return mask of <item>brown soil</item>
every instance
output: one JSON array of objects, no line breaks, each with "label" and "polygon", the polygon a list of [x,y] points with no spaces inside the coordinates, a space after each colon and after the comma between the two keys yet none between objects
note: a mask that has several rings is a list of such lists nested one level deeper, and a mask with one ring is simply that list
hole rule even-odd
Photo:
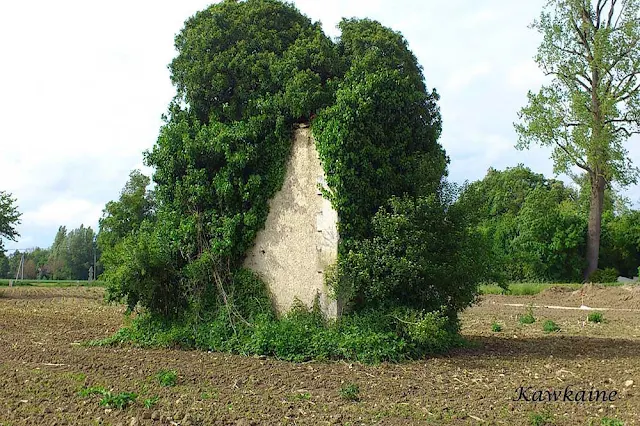
[{"label": "brown soil", "polygon": [[[640,424],[640,315],[632,312],[606,311],[606,324],[586,323],[586,312],[535,308],[536,324],[520,325],[517,319],[525,310],[503,304],[551,301],[553,305],[576,305],[575,293],[548,293],[533,297],[489,296],[463,314],[463,333],[472,344],[445,356],[403,364],[370,366],[341,362],[292,364],[276,360],[189,351],[93,347],[80,346],[79,342],[108,336],[122,325],[124,308],[101,303],[101,289],[83,288],[46,289],[36,288],[2,288],[0,298],[0,425],[86,425],[101,424],[124,425],[154,425],[371,424],[391,425],[422,424],[493,424],[528,425],[530,413],[548,413],[557,425],[599,424],[603,417],[617,418],[629,425]],[[563,389],[569,384],[574,391],[593,389],[619,392],[614,402],[535,402],[513,401],[520,385],[534,390]],[[99,405],[100,397],[82,397],[77,392],[85,386],[102,386],[117,392],[136,392],[139,399],[127,409],[108,409]],[[593,289],[599,307],[628,307],[624,302],[636,303],[638,296],[620,301],[626,289]],[[163,368],[178,371],[178,384],[174,387],[161,387],[154,376]],[[347,401],[340,396],[341,386],[351,383],[359,385],[360,402]],[[562,328],[559,333],[543,334],[541,323],[551,318]],[[153,408],[145,408],[144,401],[157,396],[159,400]],[[502,333],[491,332],[491,323],[496,321],[503,325]]]}]

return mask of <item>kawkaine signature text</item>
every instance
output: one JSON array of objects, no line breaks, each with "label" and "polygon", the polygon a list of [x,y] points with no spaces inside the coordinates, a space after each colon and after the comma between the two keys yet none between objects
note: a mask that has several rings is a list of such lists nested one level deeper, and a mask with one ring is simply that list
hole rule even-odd
[{"label": "kawkaine signature text", "polygon": [[572,390],[569,385],[563,389],[557,390],[552,389],[544,390],[536,390],[531,387],[520,387],[516,389],[517,396],[512,401],[540,402],[614,402],[618,392],[614,390],[610,391],[597,390],[593,389],[589,390]]}]

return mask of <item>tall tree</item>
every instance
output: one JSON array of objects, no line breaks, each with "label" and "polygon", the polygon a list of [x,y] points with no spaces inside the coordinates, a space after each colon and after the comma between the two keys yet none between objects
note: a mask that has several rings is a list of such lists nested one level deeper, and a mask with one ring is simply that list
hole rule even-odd
[{"label": "tall tree", "polygon": [[538,93],[528,92],[529,104],[519,112],[520,122],[515,124],[519,137],[517,148],[528,149],[531,143],[553,147],[554,172],[559,173],[568,172],[574,165],[588,173],[591,188],[586,256],[587,264],[584,274],[585,280],[597,269],[605,188],[614,181],[624,185],[637,181],[638,169],[632,166],[623,143],[634,134],[640,133],[640,39],[640,0],[549,0],[540,17],[531,26],[544,36],[535,59],[546,75],[552,77],[551,83],[542,87]]},{"label": "tall tree", "polygon": [[8,193],[4,191],[0,191],[0,252],[4,252],[4,248],[2,238],[6,238],[14,241],[19,235],[16,229],[16,225],[20,224],[20,219],[21,213],[18,212],[17,208],[14,204],[16,200]]},{"label": "tall tree", "polygon": [[9,264],[9,260],[6,256],[4,252],[0,251],[0,278],[8,278],[9,276],[10,265]]},{"label": "tall tree", "polygon": [[49,259],[46,266],[47,274],[51,276],[52,279],[70,279],[70,272],[67,265],[68,253],[68,248],[66,244],[67,240],[67,230],[65,226],[60,226],[50,251]]},{"label": "tall tree", "polygon": [[150,184],[150,178],[141,173],[138,169],[130,172],[129,179],[122,190],[118,201],[111,201],[107,203],[103,211],[103,215],[99,222],[98,244],[102,251],[113,247],[126,236],[139,229],[142,223],[146,219],[151,219],[153,216],[155,205],[153,194],[148,188]]},{"label": "tall tree", "polygon": [[95,234],[92,228],[82,226],[69,232],[66,238],[66,245],[68,249],[67,265],[71,274],[71,279],[82,280],[87,280],[89,269],[93,264],[94,256],[94,240]]}]

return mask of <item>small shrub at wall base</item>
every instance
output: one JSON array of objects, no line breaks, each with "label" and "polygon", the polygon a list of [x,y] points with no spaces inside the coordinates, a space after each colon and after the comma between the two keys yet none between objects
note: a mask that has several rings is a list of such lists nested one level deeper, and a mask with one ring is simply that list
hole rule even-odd
[{"label": "small shrub at wall base", "polygon": [[497,333],[502,331],[502,326],[498,323],[494,321],[491,326],[492,331]]},{"label": "small shrub at wall base", "polygon": [[449,320],[440,313],[399,310],[383,315],[374,311],[347,315],[336,321],[327,321],[318,309],[307,309],[299,305],[288,314],[278,319],[267,313],[255,316],[249,325],[242,322],[231,323],[232,314],[226,307],[199,322],[186,318],[178,321],[162,319],[146,314],[141,315],[111,337],[101,341],[90,342],[89,345],[114,345],[128,343],[141,346],[156,346],[189,349],[196,349],[251,355],[264,355],[295,362],[301,362],[313,359],[322,360],[351,360],[365,363],[394,362],[418,358],[443,352],[464,343],[458,334],[447,329]]}]

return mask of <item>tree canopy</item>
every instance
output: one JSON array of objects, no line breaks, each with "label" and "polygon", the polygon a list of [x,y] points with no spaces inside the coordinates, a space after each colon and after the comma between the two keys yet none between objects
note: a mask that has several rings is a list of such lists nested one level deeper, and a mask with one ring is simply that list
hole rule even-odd
[{"label": "tree canopy", "polygon": [[[174,41],[178,54],[169,67],[176,92],[154,148],[145,153],[145,163],[153,168],[155,206],[152,217],[143,218],[135,230],[119,233],[110,256],[105,253],[106,276],[113,298],[125,298],[132,308],[138,303],[165,317],[178,316],[186,310],[201,309],[212,313],[244,294],[238,283],[247,282],[240,266],[267,218],[269,199],[282,187],[295,122],[310,121],[330,189],[324,194],[338,211],[340,239],[338,268],[340,277],[375,275],[375,280],[337,284],[352,297],[346,303],[355,311],[379,306],[403,305],[417,309],[439,309],[442,303],[451,305],[447,313],[452,321],[460,309],[471,302],[480,276],[466,273],[450,274],[446,285],[429,275],[438,265],[457,264],[470,252],[453,247],[471,247],[471,228],[464,224],[465,213],[453,205],[452,190],[442,185],[448,160],[439,142],[441,123],[437,91],[427,89],[422,70],[402,35],[373,20],[345,19],[339,25],[342,35],[334,42],[290,4],[274,0],[221,1],[189,18]],[[434,244],[455,229],[460,237],[450,241],[455,262],[431,251],[430,265],[422,264],[420,301],[398,296],[403,290],[392,291],[389,304],[365,297],[382,290],[391,275],[369,268],[379,244],[396,224],[389,216],[403,216],[418,235],[430,235]],[[123,197],[107,206],[102,223],[105,240],[123,221],[119,218]],[[418,246],[408,252],[387,252],[387,259],[404,258],[417,261]],[[368,250],[368,254],[353,262],[359,252]],[[141,184],[135,196],[139,201],[143,192]],[[434,220],[421,222],[431,212]]]},{"label": "tree canopy", "polygon": [[21,213],[17,209],[15,205],[16,200],[8,193],[4,191],[0,191],[0,252],[4,253],[3,237],[10,240],[15,241],[19,234],[17,231],[16,227],[20,222]]}]

